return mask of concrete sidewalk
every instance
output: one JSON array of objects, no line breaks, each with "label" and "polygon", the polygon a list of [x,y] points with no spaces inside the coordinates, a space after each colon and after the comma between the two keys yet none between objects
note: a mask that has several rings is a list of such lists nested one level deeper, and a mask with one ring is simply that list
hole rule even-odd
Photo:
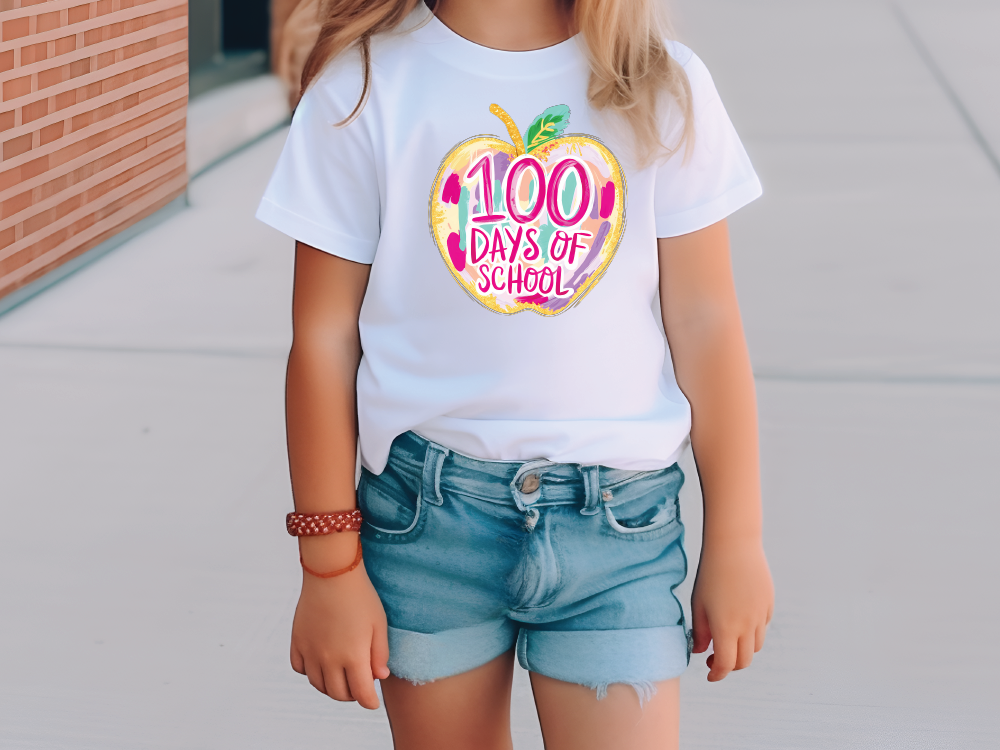
[{"label": "concrete sidewalk", "polygon": [[[1000,8],[986,0],[918,3],[685,0],[676,3],[682,37],[706,60],[765,186],[765,196],[732,219],[734,263],[760,394],[769,557],[779,593],[767,646],[750,669],[709,686],[702,656],[684,677],[682,747],[749,750],[870,748],[983,750],[1000,746],[997,570],[1000,485],[995,469],[1000,419],[1000,173],[990,157],[1000,152]],[[290,337],[291,242],[251,218],[284,137],[280,132],[203,174],[191,186],[192,207],[0,319],[0,748],[213,748],[391,748],[385,715],[324,699],[287,666],[287,644],[299,573],[293,546],[279,520],[291,505],[284,451],[281,381]],[[542,748],[525,674],[516,670],[515,748]],[[682,498],[694,566],[701,520],[693,481]]]}]

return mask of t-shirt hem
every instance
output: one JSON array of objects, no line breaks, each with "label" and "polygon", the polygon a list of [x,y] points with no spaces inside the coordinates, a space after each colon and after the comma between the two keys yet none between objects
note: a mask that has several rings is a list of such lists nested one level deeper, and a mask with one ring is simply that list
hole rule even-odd
[{"label": "t-shirt hem", "polygon": [[376,255],[377,243],[357,238],[320,225],[285,208],[264,197],[257,210],[255,218],[296,240],[304,243],[322,251],[354,262],[371,265]]},{"label": "t-shirt hem", "polygon": [[732,188],[710,202],[689,210],[675,214],[659,215],[655,216],[656,237],[661,238],[674,237],[691,233],[715,224],[762,195],[762,186],[756,175],[753,178],[736,187]]}]

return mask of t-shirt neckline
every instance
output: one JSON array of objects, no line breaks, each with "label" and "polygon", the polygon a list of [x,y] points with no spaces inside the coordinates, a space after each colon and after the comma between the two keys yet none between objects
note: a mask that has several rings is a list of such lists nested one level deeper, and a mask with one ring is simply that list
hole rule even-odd
[{"label": "t-shirt neckline", "polygon": [[416,42],[427,46],[428,51],[446,62],[470,71],[497,78],[518,77],[542,77],[581,61],[581,53],[578,34],[554,45],[534,50],[520,51],[501,50],[480,45],[460,35],[442,22],[422,2],[418,7],[423,9],[424,18],[418,19],[419,26],[410,33]]}]

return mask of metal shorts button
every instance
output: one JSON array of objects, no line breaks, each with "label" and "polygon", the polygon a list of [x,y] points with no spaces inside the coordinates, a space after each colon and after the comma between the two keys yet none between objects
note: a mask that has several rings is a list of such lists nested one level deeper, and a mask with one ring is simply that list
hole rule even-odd
[{"label": "metal shorts button", "polygon": [[540,483],[539,476],[536,474],[528,474],[522,481],[520,490],[523,494],[531,494],[538,490]]}]

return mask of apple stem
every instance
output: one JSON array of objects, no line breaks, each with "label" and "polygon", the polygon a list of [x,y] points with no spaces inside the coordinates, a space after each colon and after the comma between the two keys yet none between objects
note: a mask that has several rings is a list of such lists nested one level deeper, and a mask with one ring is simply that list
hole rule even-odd
[{"label": "apple stem", "polygon": [[504,124],[515,148],[515,157],[522,155],[526,152],[522,138],[516,125],[510,115],[498,105],[494,103],[490,105],[490,112],[497,116]]}]

